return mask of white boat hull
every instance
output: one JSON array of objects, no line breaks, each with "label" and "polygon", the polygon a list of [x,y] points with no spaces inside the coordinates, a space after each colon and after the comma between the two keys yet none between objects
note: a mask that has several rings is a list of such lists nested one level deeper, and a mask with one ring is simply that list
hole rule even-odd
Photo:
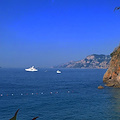
[{"label": "white boat hull", "polygon": [[60,74],[62,72],[58,70],[57,69],[57,73]]},{"label": "white boat hull", "polygon": [[25,69],[25,71],[30,71],[34,72],[35,71],[39,71],[33,67],[35,66],[30,67],[32,68]]},{"label": "white boat hull", "polygon": [[25,71],[39,71],[37,70],[25,69]]}]

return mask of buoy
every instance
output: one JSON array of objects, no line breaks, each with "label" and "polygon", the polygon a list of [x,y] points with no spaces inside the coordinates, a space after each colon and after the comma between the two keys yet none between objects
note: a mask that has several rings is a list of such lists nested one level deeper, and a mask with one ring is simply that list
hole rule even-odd
[{"label": "buoy", "polygon": [[67,92],[70,93],[70,91]]}]

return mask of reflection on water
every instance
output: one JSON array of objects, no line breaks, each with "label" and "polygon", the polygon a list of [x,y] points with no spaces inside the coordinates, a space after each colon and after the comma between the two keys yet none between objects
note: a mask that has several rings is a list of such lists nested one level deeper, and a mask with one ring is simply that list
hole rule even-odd
[{"label": "reflection on water", "polygon": [[118,88],[113,88],[111,87],[109,88],[110,87],[106,88],[106,90],[109,94],[109,96],[110,96],[108,100],[109,100],[110,105],[108,106],[110,106],[108,110],[111,117],[110,116],[111,120],[113,119],[116,120],[120,120],[120,89]]},{"label": "reflection on water", "polygon": [[113,100],[112,98],[113,105],[116,111],[120,113],[120,89],[118,88],[114,88],[111,90],[112,96],[113,94]]}]

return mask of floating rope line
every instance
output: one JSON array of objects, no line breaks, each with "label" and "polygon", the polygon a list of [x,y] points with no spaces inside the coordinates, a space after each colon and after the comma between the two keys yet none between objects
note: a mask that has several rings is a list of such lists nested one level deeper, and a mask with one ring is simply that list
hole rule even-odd
[{"label": "floating rope line", "polygon": [[[5,94],[1,93],[0,96],[0,97],[7,96],[20,96],[18,95],[23,96],[24,96],[33,95],[31,96],[36,95],[41,95],[39,94],[43,95],[46,94],[44,95],[48,94],[48,93],[48,92],[44,93],[44,92],[37,93],[39,92],[35,93],[31,92],[33,93],[24,93],[14,94],[16,93],[9,94]],[[57,92],[59,91],[53,92],[52,91],[50,92],[49,93],[51,95],[54,94],[65,93],[70,94],[68,93],[73,93],[73,91],[61,92]]]}]

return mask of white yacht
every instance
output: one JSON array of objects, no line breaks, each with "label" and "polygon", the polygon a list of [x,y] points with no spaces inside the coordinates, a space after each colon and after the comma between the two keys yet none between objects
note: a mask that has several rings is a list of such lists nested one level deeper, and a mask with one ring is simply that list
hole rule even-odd
[{"label": "white yacht", "polygon": [[35,68],[34,67],[33,65],[32,67],[31,67],[27,69],[24,70],[26,71],[39,71]]},{"label": "white yacht", "polygon": [[59,70],[55,71],[59,74],[62,72]]}]

